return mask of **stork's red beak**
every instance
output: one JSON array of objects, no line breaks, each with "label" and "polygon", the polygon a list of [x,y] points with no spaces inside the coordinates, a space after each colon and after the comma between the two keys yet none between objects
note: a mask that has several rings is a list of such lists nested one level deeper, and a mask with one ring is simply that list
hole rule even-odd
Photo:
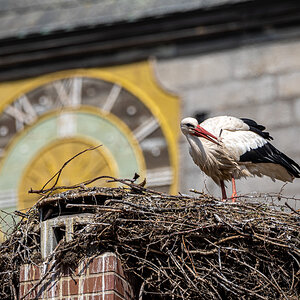
[{"label": "stork's red beak", "polygon": [[196,125],[198,126],[194,129],[194,133],[191,133],[194,135],[200,137],[202,137],[214,143],[219,145],[218,138],[209,132],[204,129],[204,128],[199,125]]}]

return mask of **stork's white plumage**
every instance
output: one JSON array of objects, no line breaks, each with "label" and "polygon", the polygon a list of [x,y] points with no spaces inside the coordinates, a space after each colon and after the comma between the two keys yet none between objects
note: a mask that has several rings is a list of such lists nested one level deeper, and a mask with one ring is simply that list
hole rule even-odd
[{"label": "stork's white plumage", "polygon": [[249,119],[226,116],[221,116],[210,118],[199,124],[197,120],[191,117],[181,120],[181,128],[182,132],[186,137],[190,147],[190,154],[195,162],[205,174],[211,177],[217,184],[221,186],[223,199],[227,199],[224,183],[224,181],[232,181],[233,192],[232,199],[234,200],[236,196],[235,179],[252,176],[269,176],[273,181],[277,180],[292,182],[295,177],[300,178],[300,166],[294,161],[278,150],[268,141],[273,139],[262,125],[258,125],[255,121]]}]

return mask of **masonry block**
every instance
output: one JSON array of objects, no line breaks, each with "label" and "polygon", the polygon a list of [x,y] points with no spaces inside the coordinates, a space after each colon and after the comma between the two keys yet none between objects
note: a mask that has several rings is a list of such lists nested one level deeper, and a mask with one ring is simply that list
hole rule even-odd
[{"label": "masonry block", "polygon": [[83,294],[99,292],[103,291],[104,290],[102,289],[107,290],[107,285],[105,285],[105,282],[103,277],[102,276],[98,276],[94,277],[87,276],[83,281]]},{"label": "masonry block", "polygon": [[282,97],[286,98],[290,98],[298,96],[300,96],[300,83],[299,85],[300,79],[300,73],[299,71],[297,72],[280,75],[278,78],[279,94]]},{"label": "masonry block", "polygon": [[277,74],[293,72],[300,69],[300,41],[288,41],[290,42],[280,43],[276,42],[272,43],[255,45],[232,50],[232,52],[228,52],[228,55],[233,55],[233,76],[236,78],[242,78],[257,77],[266,74]]},{"label": "masonry block", "polygon": [[74,279],[67,277],[67,279],[63,279],[61,283],[62,285],[62,296],[77,295],[78,293],[79,281],[78,279]]},{"label": "masonry block", "polygon": [[91,263],[89,267],[89,270],[90,274],[94,274],[108,272],[114,272],[118,273],[121,277],[125,277],[124,272],[121,266],[120,260],[118,260],[115,254],[109,253],[106,255],[104,255],[100,257],[96,257]]},{"label": "masonry block", "polygon": [[231,106],[240,106],[248,104],[258,104],[271,102],[277,94],[276,89],[275,78],[272,76],[267,76],[257,79],[233,81],[221,83],[217,85],[211,85],[193,89],[186,90],[182,92],[184,98],[184,102],[187,103],[184,108],[186,115],[192,115],[196,110],[217,111],[225,110],[227,108]]},{"label": "masonry block", "polygon": [[44,266],[23,265],[20,269],[20,298],[24,295],[33,287],[35,287],[31,293],[25,299],[49,299],[56,300],[60,299],[77,300],[93,300],[97,299],[116,300],[129,300],[134,298],[133,290],[126,277],[122,267],[121,262],[114,253],[108,252],[93,258],[87,258],[80,262],[75,272],[68,271],[66,268],[62,270],[61,277],[54,273],[50,273],[48,277],[39,284],[39,280],[44,274]]},{"label": "masonry block", "polygon": [[[251,118],[264,125],[267,130],[273,130],[273,128],[277,128],[283,126],[292,125],[294,121],[293,103],[289,101],[276,101],[276,103],[269,103],[258,105],[233,106],[232,106],[224,110],[223,113],[225,115],[230,115],[238,117],[244,117]],[[265,117],[272,114],[272,118],[267,118]],[[245,115],[245,111],[247,112]]]},{"label": "masonry block", "polygon": [[32,281],[36,280],[40,278],[40,269],[39,267],[35,265],[25,264],[26,265],[22,265],[20,269],[20,281],[24,282],[27,281]]},{"label": "masonry block", "polygon": [[199,82],[203,85],[226,80],[231,79],[232,67],[232,62],[227,54],[228,53],[218,53],[214,54],[207,54],[200,56],[190,56],[179,59],[158,60],[155,69],[157,77],[161,84],[168,89],[178,92],[184,88],[187,88],[199,86]]},{"label": "masonry block", "polygon": [[[31,291],[30,291],[36,284],[38,282],[36,282],[32,281],[34,282],[30,282],[22,283],[20,285],[20,293],[23,293],[19,295],[21,299],[21,295],[24,296],[27,295],[24,300],[34,299],[38,297],[37,296],[38,293],[36,289],[34,289]],[[29,291],[31,292],[29,293],[28,293]]]},{"label": "masonry block", "polygon": [[295,119],[297,123],[300,123],[300,98],[297,98],[294,102],[293,112],[294,112]]},{"label": "masonry block", "polygon": [[232,55],[234,63],[232,65],[234,78],[238,79],[245,78],[263,76],[266,72],[267,65],[266,62],[264,47],[259,47],[252,46],[250,47],[243,47],[232,51]]},{"label": "masonry block", "polygon": [[[74,230],[74,226],[88,224],[90,220],[93,216],[87,212],[86,214],[74,215],[58,216],[58,217],[41,222],[41,252],[42,258],[46,259],[49,254],[51,254],[59,242],[59,238],[64,238],[67,242],[73,239]],[[58,235],[58,231],[60,234]]]},{"label": "masonry block", "polygon": [[[94,295],[89,295],[84,297],[84,300],[125,300],[123,299],[125,298],[121,297],[115,293],[107,293],[109,294]],[[78,300],[82,300],[80,299],[82,298],[78,299]]]},{"label": "masonry block", "polygon": [[300,49],[300,44],[299,39],[295,41],[288,41],[284,43],[280,42],[270,44],[264,47],[264,58],[266,65],[266,71],[270,73],[283,73],[292,72],[300,69],[300,55],[299,57]]}]

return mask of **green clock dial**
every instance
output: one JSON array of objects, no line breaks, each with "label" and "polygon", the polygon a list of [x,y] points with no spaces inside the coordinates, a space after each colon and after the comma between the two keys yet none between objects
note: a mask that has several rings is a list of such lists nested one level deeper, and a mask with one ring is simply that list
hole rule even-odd
[{"label": "green clock dial", "polygon": [[0,115],[0,153],[1,157],[0,174],[0,192],[6,199],[6,207],[22,209],[28,209],[37,199],[26,192],[31,188],[38,189],[59,170],[63,163],[80,151],[99,144],[104,145],[95,151],[86,153],[72,162],[62,174],[59,184],[70,185],[102,175],[108,175],[123,178],[132,178],[135,172],[147,177],[147,187],[169,192],[174,181],[174,169],[171,162],[169,145],[161,120],[154,112],[156,108],[152,108],[120,83],[86,75],[80,76],[65,77],[49,81],[24,93],[4,107]]}]

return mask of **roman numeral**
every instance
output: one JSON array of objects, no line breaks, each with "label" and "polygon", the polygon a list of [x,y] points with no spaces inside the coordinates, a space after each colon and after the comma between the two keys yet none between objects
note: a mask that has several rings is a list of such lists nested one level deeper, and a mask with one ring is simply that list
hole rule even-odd
[{"label": "roman numeral", "polygon": [[57,125],[57,133],[59,137],[71,137],[75,135],[77,131],[77,119],[76,115],[70,112],[71,113],[61,113],[58,118]]},{"label": "roman numeral", "polygon": [[82,80],[82,78],[78,77],[76,77],[71,79],[56,81],[52,84],[55,88],[60,102],[64,107],[76,107],[80,106],[81,102]]},{"label": "roman numeral", "polygon": [[16,191],[12,189],[8,190],[1,190],[0,193],[0,207],[3,208],[12,207],[16,205],[17,205],[17,198]]},{"label": "roman numeral", "polygon": [[138,141],[140,142],[143,140],[152,133],[159,127],[159,125],[157,121],[154,117],[150,117],[133,131],[133,133]]},{"label": "roman numeral", "polygon": [[112,88],[102,108],[105,111],[103,112],[109,113],[114,105],[120,93],[122,88],[119,85],[115,84]]},{"label": "roman numeral", "polygon": [[161,167],[163,168],[148,169],[146,172],[146,182],[147,186],[152,187],[162,186],[169,185],[172,183],[173,179],[173,173],[171,168],[169,167]]},{"label": "roman numeral", "polygon": [[71,105],[74,107],[76,107],[80,106],[81,102],[81,98],[82,84],[82,78],[76,77],[77,78],[73,78],[71,93],[71,98],[70,96],[71,101]]},{"label": "roman numeral", "polygon": [[34,122],[37,118],[37,114],[26,96],[24,95],[17,100],[11,105],[7,107],[4,111],[7,114],[15,118],[16,122],[16,130],[19,131],[23,129],[25,125],[28,125]]}]

